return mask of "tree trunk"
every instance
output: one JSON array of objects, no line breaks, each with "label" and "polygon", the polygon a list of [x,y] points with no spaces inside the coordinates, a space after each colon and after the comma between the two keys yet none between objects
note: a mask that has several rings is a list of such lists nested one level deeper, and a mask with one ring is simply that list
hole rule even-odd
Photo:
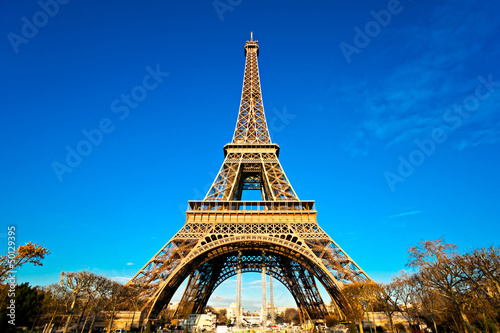
[{"label": "tree trunk", "polygon": [[67,333],[69,325],[70,325],[70,322],[73,316],[71,313],[69,314],[67,319],[62,333]]},{"label": "tree trunk", "polygon": [[133,328],[134,321],[136,312],[137,311],[138,299],[137,300],[134,305],[134,312],[132,318],[131,324],[130,326],[130,330],[134,329]]},{"label": "tree trunk", "polygon": [[111,328],[112,328],[113,321],[115,314],[117,300],[116,299],[113,305],[113,309],[111,313],[111,317],[108,329],[108,332],[111,332]]},{"label": "tree trunk", "polygon": [[89,328],[88,333],[91,333],[94,325],[97,314],[97,312],[96,312],[93,317]]},{"label": "tree trunk", "polygon": [[389,313],[389,316],[391,328],[391,332],[395,333],[393,332],[395,332],[394,329],[393,321],[392,317],[392,313]]},{"label": "tree trunk", "polygon": [[85,327],[88,320],[88,314],[85,318],[85,320],[83,324],[83,326],[81,332],[82,333],[84,333]]},{"label": "tree trunk", "polygon": [[76,331],[77,329],[77,332],[80,325],[82,319],[85,313],[87,307],[89,303],[89,302],[88,300],[85,304],[85,305],[82,310],[82,312],[77,323]]},{"label": "tree trunk", "polygon": [[[51,325],[58,309],[59,307],[59,303],[57,303],[57,305],[52,316],[51,317],[50,321],[49,321],[48,325],[49,329]],[[50,331],[48,332],[50,333]]]},{"label": "tree trunk", "polygon": [[76,294],[75,296],[72,303],[69,313],[68,318],[66,322],[65,326],[63,330],[63,333],[67,333],[68,328],[70,324],[71,320],[73,316],[73,313],[76,302]]},{"label": "tree trunk", "polygon": [[500,284],[496,281],[492,279],[492,281],[498,294],[500,294]]},{"label": "tree trunk", "polygon": [[38,319],[39,318],[39,314],[38,313],[34,321],[34,322],[30,331],[30,333],[32,333]]},{"label": "tree trunk", "polygon": [[135,308],[134,310],[130,326],[130,331],[133,327],[135,316],[135,311],[136,313]]},{"label": "tree trunk", "polygon": [[99,306],[101,301],[99,298],[98,301],[95,307],[94,308],[94,315],[92,319],[92,321],[90,325],[88,333],[91,333],[93,328],[93,326],[95,322],[95,320],[100,311],[99,308]]},{"label": "tree trunk", "polygon": [[435,333],[438,333],[437,326],[435,321],[434,316],[432,316],[432,320],[435,331]]},{"label": "tree trunk", "polygon": [[461,331],[459,326],[455,319],[454,315],[451,315],[455,325],[457,329],[458,330],[456,331],[460,333]]},{"label": "tree trunk", "polygon": [[52,332],[53,324],[46,324],[44,327],[43,331],[41,332],[44,333],[50,333]]},{"label": "tree trunk", "polygon": [[363,319],[358,319],[359,331],[359,333],[364,333],[363,331],[362,320]]},{"label": "tree trunk", "polygon": [[468,333],[474,333],[474,331],[466,315],[463,311],[461,305],[458,310],[462,320],[466,328]]}]

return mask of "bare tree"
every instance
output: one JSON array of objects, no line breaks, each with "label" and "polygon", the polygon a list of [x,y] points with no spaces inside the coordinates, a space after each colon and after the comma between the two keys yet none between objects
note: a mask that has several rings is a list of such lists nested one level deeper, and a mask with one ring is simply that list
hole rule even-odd
[{"label": "bare tree", "polygon": [[475,316],[476,322],[480,323],[486,331],[490,321],[495,321],[500,315],[500,279],[500,249],[492,246],[487,249],[481,248],[465,254],[457,260],[458,264],[464,267],[464,273],[471,287],[475,292],[471,294],[474,302],[470,302],[470,312]]},{"label": "bare tree", "polygon": [[416,289],[417,287],[412,281],[413,276],[409,275],[406,271],[402,270],[398,275],[393,277],[393,283],[395,288],[395,292],[399,295],[398,299],[399,303],[399,306],[408,322],[409,325],[411,326],[418,323],[419,311],[419,301],[417,297],[418,293]]},{"label": "bare tree", "polygon": [[438,310],[436,305],[439,301],[438,296],[435,292],[424,283],[422,281],[415,273],[414,275],[410,276],[408,282],[412,287],[414,300],[413,301],[412,308],[416,308],[415,309],[418,314],[418,317],[422,316],[432,323],[434,328],[434,332],[438,333],[436,320],[437,321]]},{"label": "bare tree", "polygon": [[109,300],[108,304],[110,311],[109,309],[109,314],[110,318],[109,321],[108,332],[111,332],[112,327],[114,319],[116,315],[116,308],[122,294],[124,287],[123,285],[115,281],[110,280],[110,282],[107,291],[107,295]]},{"label": "bare tree", "polygon": [[438,293],[442,296],[447,298],[454,306],[458,313],[459,317],[469,333],[475,333],[466,314],[466,306],[470,298],[468,297],[471,292],[464,269],[463,265],[459,265],[457,261],[459,254],[456,250],[456,245],[445,243],[443,239],[429,241],[421,241],[418,246],[411,246],[408,251],[410,259],[408,265],[417,269],[421,282]]},{"label": "bare tree", "polygon": [[44,331],[50,332],[55,322],[57,322],[57,317],[63,314],[64,308],[64,304],[67,303],[69,295],[65,291],[59,284],[55,283],[47,286],[43,288],[46,294],[50,297],[50,301],[47,305],[44,310],[45,314],[50,318],[48,322]]},{"label": "bare tree", "polygon": [[60,285],[70,294],[71,304],[68,310],[69,314],[64,328],[63,333],[67,332],[72,319],[74,314],[76,304],[78,299],[82,294],[84,292],[91,287],[94,282],[97,278],[97,275],[86,270],[76,272],[61,272]]},{"label": "bare tree", "polygon": [[[124,286],[121,294],[124,301],[124,306],[129,309],[133,307],[133,314],[130,326],[130,328],[133,328],[136,312],[138,309],[140,298],[140,289],[136,287]],[[164,311],[163,317],[168,325],[171,321],[172,312],[167,305]],[[212,307],[208,307],[204,310],[206,310]],[[217,312],[212,308],[215,314]]]},{"label": "bare tree", "polygon": [[465,265],[468,267],[467,272],[471,281],[479,283],[484,279],[488,282],[483,289],[491,299],[496,299],[500,298],[500,248],[491,246],[489,249],[476,249],[472,252],[466,254],[462,257]]},{"label": "bare tree", "polygon": [[93,282],[92,288],[94,295],[94,300],[91,311],[92,315],[92,319],[89,328],[88,333],[92,332],[95,321],[96,318],[103,309],[107,301],[106,297],[108,292],[108,289],[110,284],[110,280],[102,276],[98,276]]},{"label": "bare tree", "polygon": [[399,305],[401,293],[400,295],[398,288],[398,283],[393,280],[389,283],[384,284],[380,284],[378,303],[379,309],[383,311],[389,318],[390,323],[391,327],[391,332],[395,332],[394,329],[393,316],[395,312],[400,312]]}]

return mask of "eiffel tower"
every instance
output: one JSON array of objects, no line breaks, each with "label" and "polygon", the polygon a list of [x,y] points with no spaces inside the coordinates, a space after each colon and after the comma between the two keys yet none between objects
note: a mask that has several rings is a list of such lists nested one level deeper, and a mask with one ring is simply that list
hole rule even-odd
[{"label": "eiffel tower", "polygon": [[[139,288],[144,302],[143,311],[147,311],[149,320],[157,318],[167,306],[181,283],[187,279],[187,285],[175,314],[179,318],[185,318],[191,313],[202,313],[212,293],[224,281],[240,272],[262,272],[281,282],[291,293],[304,319],[321,320],[332,311],[343,317],[343,310],[346,305],[341,293],[344,282],[370,282],[370,278],[321,228],[317,222],[314,201],[299,200],[279,162],[280,147],[271,141],[266,121],[262,99],[258,67],[259,44],[252,37],[244,46],[246,60],[241,100],[237,122],[232,141],[224,146],[224,162],[203,201],[189,201],[185,225],[138,272],[126,285]],[[262,201],[242,201],[242,191],[258,190],[261,194]],[[331,298],[333,307],[328,310],[317,288],[317,280],[321,283]]]}]

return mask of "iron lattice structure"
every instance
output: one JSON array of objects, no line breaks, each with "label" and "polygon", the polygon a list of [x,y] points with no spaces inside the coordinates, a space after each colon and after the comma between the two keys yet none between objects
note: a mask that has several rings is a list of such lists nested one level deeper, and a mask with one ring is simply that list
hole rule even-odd
[{"label": "iron lattice structure", "polygon": [[[240,272],[265,272],[280,282],[289,290],[304,318],[315,320],[322,319],[329,313],[317,288],[317,280],[323,285],[340,316],[345,305],[340,291],[345,282],[370,282],[370,278],[318,225],[314,201],[300,201],[279,163],[279,145],[271,143],[263,106],[257,59],[259,52],[258,42],[252,39],[245,44],[246,61],[241,101],[237,123],[232,142],[223,147],[225,158],[221,168],[203,201],[189,201],[186,223],[165,246],[128,282],[129,286],[140,288],[144,302],[143,310],[149,311],[149,318],[156,318],[166,307],[181,283],[188,279],[187,285],[176,313],[176,317],[186,317],[191,313],[202,313],[213,291],[224,281]],[[241,201],[243,190],[257,190],[261,192],[262,201]]]}]

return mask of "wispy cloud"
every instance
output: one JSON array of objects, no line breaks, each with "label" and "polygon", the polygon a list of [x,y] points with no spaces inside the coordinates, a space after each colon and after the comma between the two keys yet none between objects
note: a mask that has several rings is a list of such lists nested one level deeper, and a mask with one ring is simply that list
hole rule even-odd
[{"label": "wispy cloud", "polygon": [[117,276],[115,277],[111,277],[111,279],[124,284],[128,282],[133,277],[123,277]]},{"label": "wispy cloud", "polygon": [[470,130],[467,136],[463,138],[455,145],[458,150],[462,150],[471,147],[475,147],[484,144],[494,144],[500,142],[500,116],[496,123],[491,125],[491,127],[478,126],[480,128]]},{"label": "wispy cloud", "polygon": [[392,219],[402,217],[410,216],[418,214],[420,214],[423,212],[420,210],[412,210],[408,211],[392,215],[388,216],[388,219]]},{"label": "wispy cloud", "polygon": [[245,284],[252,285],[256,285],[260,286],[262,282],[261,280],[255,280],[248,282]]},{"label": "wispy cloud", "polygon": [[262,285],[262,282],[260,278],[259,280],[245,281],[244,282],[242,288],[245,289],[260,289]]},{"label": "wispy cloud", "polygon": [[388,227],[393,228],[405,228],[407,227],[407,223],[411,221],[413,217],[423,213],[423,211],[421,210],[409,209],[408,210],[398,213],[387,216],[386,220],[385,222]]},{"label": "wispy cloud", "polygon": [[[496,43],[486,42],[494,40],[493,35],[500,27],[499,21],[490,19],[492,14],[488,4],[479,4],[474,1],[454,2],[435,7],[433,13],[419,25],[409,26],[394,33],[393,38],[398,41],[382,53],[373,56],[374,65],[384,62],[385,57],[398,55],[403,60],[388,73],[365,73],[365,77],[354,84],[347,84],[342,90],[349,90],[352,97],[353,92],[359,95],[356,102],[346,100],[350,105],[358,104],[362,119],[352,133],[350,140],[344,145],[345,149],[354,155],[365,155],[375,146],[389,147],[396,144],[412,142],[416,138],[423,135],[428,136],[432,129],[442,124],[442,116],[453,104],[462,102],[463,98],[473,92],[478,83],[476,78],[480,75],[485,76],[497,70],[496,66],[487,64],[496,64],[495,60],[500,54],[500,48]],[[492,102],[481,105],[480,111],[481,116],[472,115],[467,121],[473,121],[480,116],[485,131],[496,116],[497,103]],[[472,140],[470,145],[495,142],[498,138],[497,131],[491,131],[483,140]],[[465,137],[479,137],[481,133],[464,133]],[[338,87],[335,94],[344,95]]]},{"label": "wispy cloud", "polygon": [[131,262],[129,262],[125,264],[128,266],[131,266],[135,264]]}]

